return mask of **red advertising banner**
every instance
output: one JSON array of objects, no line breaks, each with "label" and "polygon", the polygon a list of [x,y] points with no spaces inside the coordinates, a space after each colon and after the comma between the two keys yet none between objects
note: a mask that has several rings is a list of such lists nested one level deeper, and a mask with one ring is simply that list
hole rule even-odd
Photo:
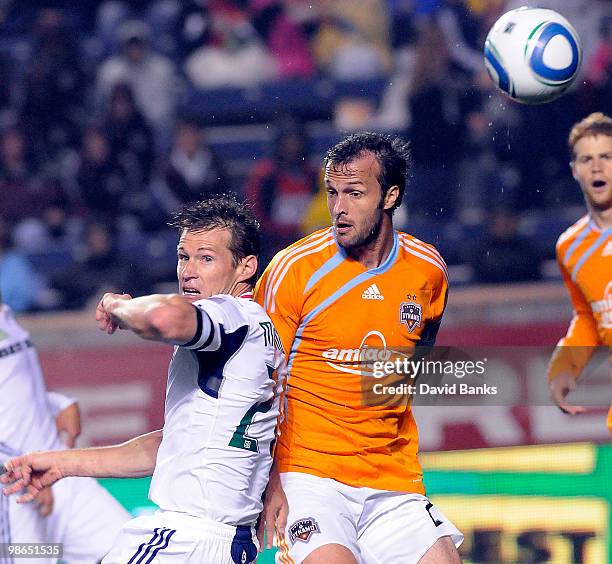
[{"label": "red advertising banner", "polygon": [[80,446],[109,444],[126,440],[142,433],[161,428],[163,423],[167,370],[172,351],[172,347],[161,345],[139,347],[80,349],[65,349],[59,352],[48,350],[39,352],[48,388],[62,392],[78,399],[82,413],[83,433],[79,441]]},{"label": "red advertising banner", "polygon": [[[440,332],[438,344],[444,346],[463,347],[471,353],[492,356],[490,346],[495,346],[495,359],[489,358],[489,368],[502,383],[503,396],[467,405],[444,401],[439,405],[416,405],[415,412],[419,427],[421,449],[427,451],[506,446],[578,441],[606,441],[610,439],[606,426],[606,412],[612,386],[607,375],[601,376],[603,363],[599,361],[599,378],[585,378],[580,387],[580,399],[588,406],[587,413],[572,417],[564,414],[549,402],[545,378],[546,367],[554,344],[565,331],[565,323],[544,324],[473,326],[455,326]],[[84,421],[81,445],[99,445],[117,442],[162,427],[167,367],[173,349],[164,345],[132,345],[122,348],[104,348],[46,349],[41,352],[41,360],[49,388],[65,392],[79,399]]]}]

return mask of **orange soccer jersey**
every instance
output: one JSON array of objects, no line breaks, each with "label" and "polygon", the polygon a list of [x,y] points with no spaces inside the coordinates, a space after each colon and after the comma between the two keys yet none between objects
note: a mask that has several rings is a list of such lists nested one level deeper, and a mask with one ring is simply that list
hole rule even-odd
[{"label": "orange soccer jersey", "polygon": [[289,374],[286,411],[277,447],[277,464],[281,472],[296,471],[335,479],[349,485],[388,490],[423,493],[422,472],[418,459],[418,438],[416,426],[408,400],[399,406],[367,405],[361,393],[359,354],[366,347],[394,348],[433,344],[445,307],[448,289],[445,263],[435,248],[401,232],[395,232],[393,249],[382,265],[370,270],[347,256],[334,240],[331,227],[316,232],[277,254],[262,276],[256,289],[255,298],[268,312],[281,338],[288,361]]},{"label": "orange soccer jersey", "polygon": [[[574,310],[574,315],[565,337],[561,340],[549,366],[548,375],[549,381],[560,373],[569,372],[577,379],[593,353],[594,347],[604,345],[612,348],[612,229],[600,230],[587,214],[561,235],[557,244],[557,257],[562,275],[570,294]],[[608,418],[608,423],[612,430],[612,409]]]}]

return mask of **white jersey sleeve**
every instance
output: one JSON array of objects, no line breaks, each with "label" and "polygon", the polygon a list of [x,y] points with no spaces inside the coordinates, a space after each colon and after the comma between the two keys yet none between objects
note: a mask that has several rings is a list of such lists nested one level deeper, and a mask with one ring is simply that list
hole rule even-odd
[{"label": "white jersey sleeve", "polygon": [[[221,344],[221,331],[225,324],[223,311],[218,311],[214,312],[215,308],[211,298],[208,304],[203,301],[195,303],[194,307],[196,311],[197,325],[196,332],[192,340],[182,346],[195,351],[213,351],[218,349]],[[239,318],[238,323],[242,322],[243,326],[246,320]]]},{"label": "white jersey sleeve", "polygon": [[47,395],[48,404],[52,414],[55,418],[63,410],[77,402],[76,399],[66,395],[55,392],[48,391]]}]

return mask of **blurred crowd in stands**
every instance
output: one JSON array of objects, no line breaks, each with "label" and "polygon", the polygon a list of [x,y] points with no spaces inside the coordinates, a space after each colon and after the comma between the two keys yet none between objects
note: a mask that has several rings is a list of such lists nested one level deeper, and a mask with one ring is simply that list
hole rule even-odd
[{"label": "blurred crowd in stands", "polygon": [[413,170],[405,201],[396,218],[399,226],[438,246],[451,266],[451,281],[500,283],[554,277],[554,241],[581,213],[581,196],[569,173],[566,139],[571,124],[593,111],[612,113],[612,2],[605,0],[541,0],[531,4],[556,9],[571,21],[583,39],[583,65],[577,86],[556,102],[529,108],[509,101],[494,89],[483,67],[482,46],[489,27],[503,13],[529,1],[501,0],[93,0],[45,2],[22,0],[0,0],[0,286],[4,299],[18,311],[82,308],[98,296],[101,288],[140,294],[173,280],[174,236],[164,228],[168,213],[181,204],[218,190],[230,190],[250,196],[262,221],[266,244],[264,262],[279,248],[328,222],[324,193],[320,187],[320,164],[325,149],[350,130],[375,129],[403,134],[412,140]]}]

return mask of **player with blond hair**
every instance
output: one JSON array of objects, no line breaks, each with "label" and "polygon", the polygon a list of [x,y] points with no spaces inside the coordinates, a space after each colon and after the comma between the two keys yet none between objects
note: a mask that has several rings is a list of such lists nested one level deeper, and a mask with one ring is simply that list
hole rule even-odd
[{"label": "player with blond hair", "polygon": [[[557,258],[563,279],[570,294],[574,310],[574,314],[566,335],[559,342],[549,364],[547,374],[552,399],[566,413],[575,414],[584,411],[584,407],[573,405],[567,401],[567,396],[576,386],[576,382],[598,346],[612,347],[612,118],[597,111],[574,125],[570,132],[568,142],[571,153],[571,170],[583,193],[587,209],[587,213],[559,237],[556,248]],[[612,407],[608,414],[608,426],[612,432]]]}]

